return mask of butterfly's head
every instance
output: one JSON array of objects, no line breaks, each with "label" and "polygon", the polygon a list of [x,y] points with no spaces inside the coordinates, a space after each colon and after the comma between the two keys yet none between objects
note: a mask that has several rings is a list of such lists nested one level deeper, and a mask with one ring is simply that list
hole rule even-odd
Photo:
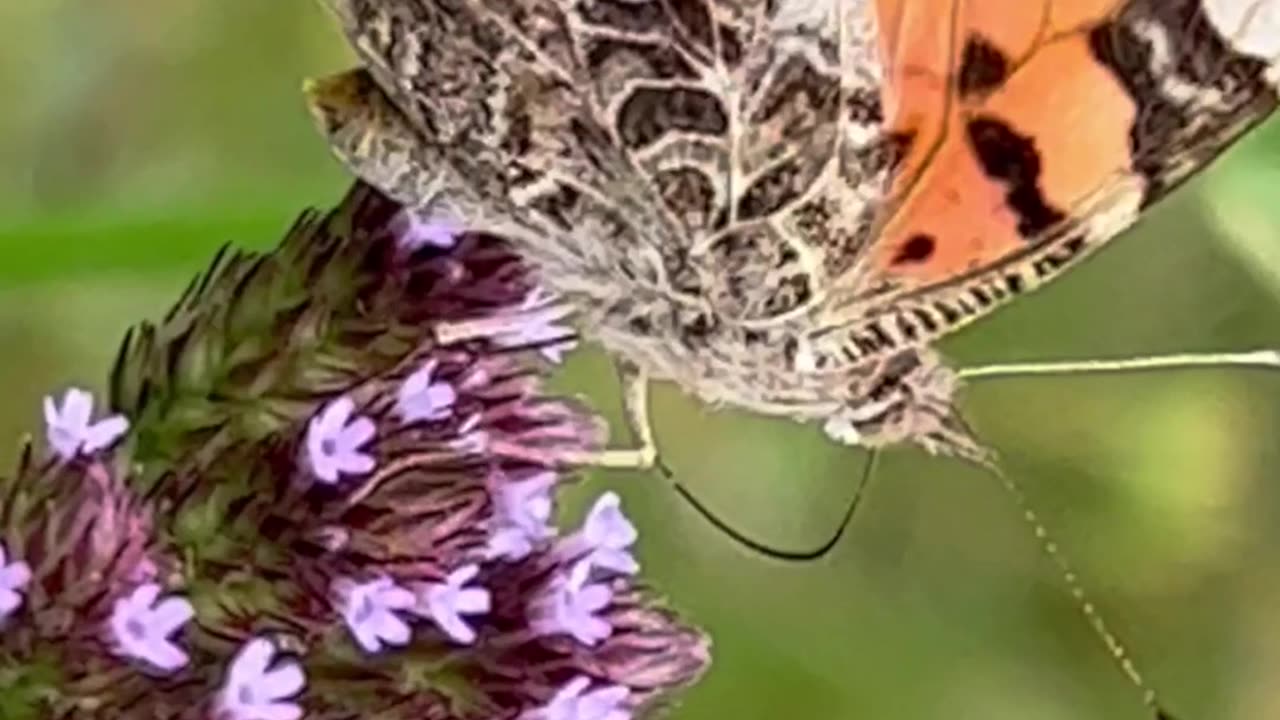
[{"label": "butterfly's head", "polygon": [[447,168],[434,149],[421,142],[406,117],[386,94],[371,73],[364,69],[354,69],[327,77],[308,81],[304,88],[311,114],[331,149],[349,170],[393,200],[408,206],[420,206],[435,195]]},{"label": "butterfly's head", "polygon": [[824,421],[823,430],[826,435],[840,444],[855,446],[873,446],[880,443],[873,442],[880,434],[884,416],[891,410],[892,401],[885,400],[858,405],[848,404],[842,406]]},{"label": "butterfly's head", "polygon": [[324,77],[305,80],[303,89],[311,114],[327,137],[357,123],[365,127],[371,122],[370,111],[375,105],[371,101],[379,91],[371,75],[362,69],[355,69]]},{"label": "butterfly's head", "polygon": [[957,456],[985,463],[990,461],[990,452],[975,439],[952,402],[956,377],[930,352],[919,350],[909,350],[883,360],[869,374],[864,367],[849,384],[847,400],[823,421],[825,435],[842,444],[872,448],[905,442],[915,443],[932,453]]}]

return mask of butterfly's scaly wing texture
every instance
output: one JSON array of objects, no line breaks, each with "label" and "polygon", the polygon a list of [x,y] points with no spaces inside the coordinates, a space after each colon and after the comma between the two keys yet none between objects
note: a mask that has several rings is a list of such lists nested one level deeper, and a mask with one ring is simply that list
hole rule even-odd
[{"label": "butterfly's scaly wing texture", "polygon": [[763,322],[799,312],[824,293],[829,280],[849,270],[869,244],[871,223],[899,151],[898,139],[881,132],[879,53],[867,2],[817,0],[330,0],[370,72],[421,142],[464,174],[476,172],[492,178],[492,186],[479,191],[496,206],[492,215],[519,218],[535,254],[560,243],[562,260],[551,274],[561,283],[599,273],[610,287],[625,287],[629,279],[689,306],[702,305],[727,322]]},{"label": "butterfly's scaly wing texture", "polygon": [[[868,2],[846,0],[329,0],[368,69],[313,87],[312,105],[338,154],[358,173],[406,204],[422,204],[421,190],[461,183],[470,226],[511,236],[542,270],[545,282],[575,301],[589,332],[650,375],[675,380],[707,401],[807,419],[827,416],[869,386],[889,389],[922,367],[914,358],[882,358],[855,373],[808,373],[793,366],[799,338],[814,327],[808,312],[870,246],[872,221],[901,151],[901,138],[882,132],[878,43]],[[885,407],[885,393],[878,392],[867,401]]]},{"label": "butterfly's scaly wing texture", "polygon": [[814,345],[818,361],[845,362],[950,331],[1045,281],[1118,235],[1141,214],[1276,108],[1280,56],[1280,3],[1275,0],[1070,0],[1026,2],[960,0],[950,3],[950,17],[925,16],[922,3],[881,0],[876,7],[881,20],[887,130],[910,138],[910,147],[893,184],[872,253],[837,287],[831,324],[849,324]]},{"label": "butterfly's scaly wing texture", "polygon": [[407,205],[425,204],[431,193],[452,194],[471,226],[511,236],[542,269],[546,282],[574,299],[596,337],[652,375],[674,379],[707,400],[774,414],[827,419],[828,432],[844,441],[913,439],[930,448],[976,455],[950,405],[953,383],[926,343],[1050,278],[1106,241],[1275,106],[1274,0],[330,0],[367,67],[313,94],[331,142],[352,168]]}]

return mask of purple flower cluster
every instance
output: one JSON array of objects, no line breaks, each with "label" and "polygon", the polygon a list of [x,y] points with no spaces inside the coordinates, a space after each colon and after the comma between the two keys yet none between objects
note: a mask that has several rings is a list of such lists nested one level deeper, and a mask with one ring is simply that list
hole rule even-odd
[{"label": "purple flower cluster", "polygon": [[[355,192],[326,227],[366,246],[354,267],[366,277],[360,308],[396,307],[395,317],[359,316],[331,334],[344,347],[254,362],[256,395],[159,402],[156,380],[140,384],[136,416],[93,419],[93,397],[75,388],[45,406],[47,458],[29,449],[14,478],[0,478],[0,677],[16,678],[14,696],[28,697],[33,717],[129,717],[239,720],[394,718],[545,720],[627,720],[640,717],[697,678],[709,663],[707,638],[681,622],[636,580],[641,566],[631,551],[638,535],[613,492],[599,496],[579,528],[563,534],[555,525],[555,493],[574,477],[563,461],[601,447],[601,422],[576,403],[546,394],[541,375],[573,342],[563,311],[500,240],[425,225],[374,194]],[[291,336],[319,337],[326,322],[299,320],[330,299],[315,287],[308,306],[289,314]],[[228,356],[270,345],[227,337]],[[432,328],[465,322],[466,334],[449,340]],[[237,415],[219,415],[218,402],[240,403]]]}]

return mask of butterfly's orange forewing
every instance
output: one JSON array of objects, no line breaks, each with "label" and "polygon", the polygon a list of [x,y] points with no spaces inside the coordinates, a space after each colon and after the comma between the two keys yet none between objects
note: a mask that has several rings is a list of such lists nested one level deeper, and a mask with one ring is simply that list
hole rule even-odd
[{"label": "butterfly's orange forewing", "polygon": [[885,103],[890,130],[912,138],[911,146],[893,185],[896,203],[876,245],[873,266],[905,287],[935,284],[994,263],[1020,251],[1118,173],[1130,168],[1130,135],[1136,105],[1115,77],[1093,56],[1087,30],[1113,12],[1115,1],[1007,2],[999,0],[957,0],[950,4],[948,22],[938,22],[938,8],[903,0],[879,0],[877,10],[884,29],[882,52],[886,73]]}]

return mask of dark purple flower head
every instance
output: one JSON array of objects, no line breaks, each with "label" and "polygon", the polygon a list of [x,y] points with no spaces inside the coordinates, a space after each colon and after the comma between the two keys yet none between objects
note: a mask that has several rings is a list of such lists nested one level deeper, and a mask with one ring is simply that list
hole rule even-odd
[{"label": "dark purple flower head", "polygon": [[131,491],[107,457],[64,462],[60,458],[38,464],[30,461],[30,452],[14,478],[3,482],[7,492],[0,510],[0,522],[10,563],[21,562],[29,572],[22,605],[14,611],[23,617],[14,624],[45,639],[82,640],[94,634],[92,625],[106,620],[116,597],[153,580],[173,564],[160,554],[154,535],[154,509]]},{"label": "dark purple flower head", "polygon": [[[500,239],[429,227],[369,190],[356,189],[331,216],[303,218],[280,249],[268,256],[223,255],[159,326],[144,325],[128,337],[112,379],[112,408],[124,414],[94,425],[79,395],[49,409],[54,458],[39,466],[28,458],[13,481],[0,481],[0,650],[34,668],[40,657],[58,657],[55,685],[32,693],[45,706],[126,712],[135,717],[231,720],[270,718],[450,720],[628,720],[697,678],[709,662],[706,636],[681,622],[642,587],[632,547],[638,535],[615,494],[604,495],[574,532],[561,534],[554,525],[555,495],[574,478],[569,463],[602,447],[603,422],[576,401],[548,393],[544,373],[576,340],[555,297],[540,289],[519,257]],[[128,462],[107,451],[127,428]]]},{"label": "dark purple flower head", "polygon": [[[90,707],[106,716],[127,712],[140,694],[153,693],[165,678],[183,670],[190,662],[186,632],[195,610],[187,598],[165,588],[171,583],[179,583],[180,563],[165,547],[157,527],[157,504],[135,494],[121,469],[129,464],[103,449],[120,437],[114,428],[110,440],[66,454],[59,452],[41,463],[29,447],[13,476],[0,479],[0,529],[5,556],[0,562],[0,609],[5,610],[0,633],[0,657],[11,665],[0,669],[21,682],[27,672],[37,677],[42,669],[55,669],[61,681],[56,693],[48,693],[49,710]],[[121,418],[112,424],[122,430],[128,424]],[[79,402],[70,395],[63,408]]]}]

